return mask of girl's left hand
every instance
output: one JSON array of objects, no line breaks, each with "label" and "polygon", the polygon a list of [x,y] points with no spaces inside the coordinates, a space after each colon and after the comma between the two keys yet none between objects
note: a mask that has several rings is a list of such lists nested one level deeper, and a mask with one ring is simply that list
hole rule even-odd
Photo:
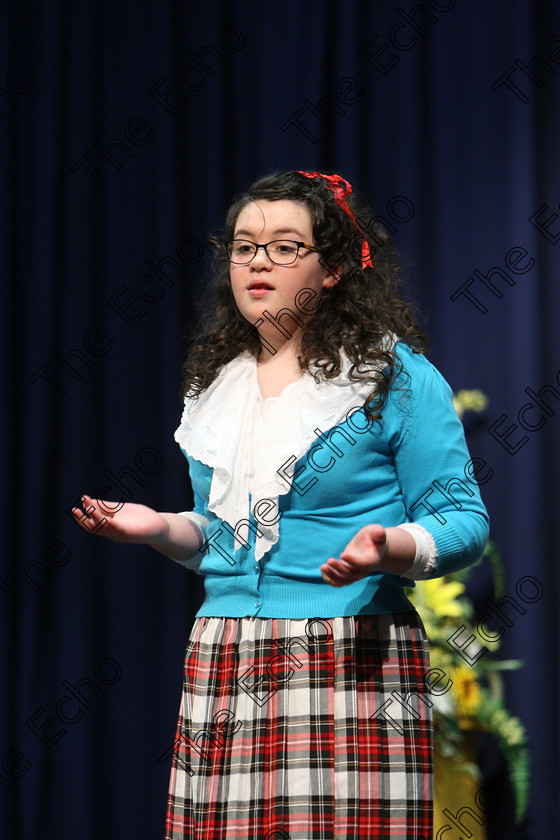
[{"label": "girl's left hand", "polygon": [[385,528],[378,524],[371,524],[361,528],[348,544],[341,554],[339,560],[331,557],[320,568],[323,579],[328,583],[338,587],[350,584],[365,577],[376,571],[387,571],[382,562],[387,552],[387,533]]}]

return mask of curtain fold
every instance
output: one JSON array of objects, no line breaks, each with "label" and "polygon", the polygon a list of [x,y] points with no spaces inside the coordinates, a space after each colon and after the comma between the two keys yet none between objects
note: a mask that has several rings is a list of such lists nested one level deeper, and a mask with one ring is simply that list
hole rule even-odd
[{"label": "curtain fold", "polygon": [[[3,731],[0,746],[0,831],[14,840],[84,840],[161,837],[163,828],[171,746],[177,717],[185,643],[202,596],[201,581],[146,547],[118,546],[82,532],[67,512],[83,492],[148,504],[160,510],[186,510],[192,505],[186,463],[172,437],[181,413],[180,381],[185,342],[193,334],[211,274],[208,236],[219,228],[230,199],[260,175],[279,168],[340,172],[395,229],[394,241],[410,264],[408,293],[419,304],[432,345],[431,357],[455,390],[478,387],[490,397],[487,411],[468,436],[471,455],[484,458],[494,474],[481,489],[491,517],[492,536],[504,556],[508,596],[529,575],[541,582],[543,595],[522,614],[508,611],[502,653],[525,660],[525,668],[507,678],[508,704],[528,729],[533,757],[530,826],[513,828],[509,812],[488,817],[488,837],[548,837],[556,791],[557,547],[556,536],[560,408],[559,253],[560,8],[551,2],[357,2],[216,3],[206,7],[190,2],[135,4],[133,0],[14,3],[4,10],[0,36],[1,260],[2,400],[3,533],[9,535],[0,573],[0,605],[5,643],[1,646]],[[473,572],[470,591],[480,609],[490,593],[483,569]]]}]

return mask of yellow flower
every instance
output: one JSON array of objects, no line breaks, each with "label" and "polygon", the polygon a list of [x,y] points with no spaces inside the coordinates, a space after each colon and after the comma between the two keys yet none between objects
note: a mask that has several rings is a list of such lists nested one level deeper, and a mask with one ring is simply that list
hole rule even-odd
[{"label": "yellow flower", "polygon": [[414,602],[419,610],[429,610],[437,617],[443,618],[452,617],[461,617],[465,614],[464,606],[457,600],[465,591],[465,585],[457,581],[446,581],[443,577],[417,582],[416,586]]},{"label": "yellow flower", "polygon": [[477,412],[483,411],[486,407],[488,403],[488,398],[478,389],[460,390],[453,396],[453,402],[457,415],[461,418],[465,410],[471,410]]},{"label": "yellow flower", "polygon": [[482,697],[479,685],[476,679],[475,674],[472,668],[466,665],[462,665],[453,669],[450,676],[453,681],[452,692],[455,700],[457,713],[458,716],[472,717],[476,715],[481,703]]}]

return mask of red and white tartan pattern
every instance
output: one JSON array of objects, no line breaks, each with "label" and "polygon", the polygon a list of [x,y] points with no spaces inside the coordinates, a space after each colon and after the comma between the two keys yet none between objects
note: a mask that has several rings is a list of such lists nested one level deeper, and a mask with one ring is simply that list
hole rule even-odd
[{"label": "red and white tartan pattern", "polygon": [[429,664],[426,636],[419,616],[414,611],[401,614],[306,620],[200,617],[195,622],[186,652],[184,685],[173,756],[165,840],[420,840],[432,839],[432,791],[433,739],[431,705],[424,683]]}]

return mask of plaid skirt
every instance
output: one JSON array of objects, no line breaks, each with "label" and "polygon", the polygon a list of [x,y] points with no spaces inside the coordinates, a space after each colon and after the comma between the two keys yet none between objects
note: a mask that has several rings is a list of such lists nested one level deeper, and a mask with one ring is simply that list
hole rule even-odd
[{"label": "plaid skirt", "polygon": [[424,681],[429,667],[427,640],[420,617],[414,610],[403,614],[309,619],[196,618],[186,652],[183,692],[173,753],[165,839],[175,840],[432,840],[433,707]]}]

